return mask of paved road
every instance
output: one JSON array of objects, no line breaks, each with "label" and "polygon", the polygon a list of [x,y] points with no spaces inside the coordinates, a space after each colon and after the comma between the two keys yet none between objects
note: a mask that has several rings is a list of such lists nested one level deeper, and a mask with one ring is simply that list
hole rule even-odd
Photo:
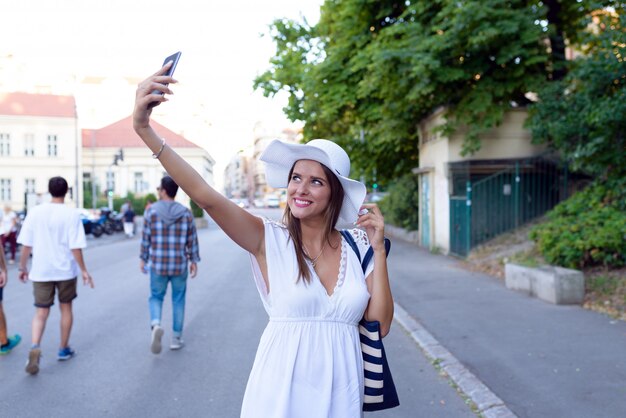
[{"label": "paved road", "polygon": [[502,281],[483,274],[469,272],[460,268],[454,258],[434,254],[396,239],[389,260],[395,301],[424,327],[472,373],[492,391],[519,418],[551,418],[556,417],[579,418],[609,418],[626,417],[626,323],[576,306],[554,305],[532,297],[506,289]]},{"label": "paved road", "polygon": [[[0,357],[0,416],[15,417],[237,417],[258,341],[267,320],[251,277],[248,255],[233,243],[214,224],[199,233],[202,261],[199,265],[199,277],[189,282],[185,331],[186,348],[176,352],[165,349],[160,356],[149,353],[148,280],[138,269],[139,238],[125,239],[122,234],[90,240],[90,246],[85,252],[85,258],[96,283],[96,289],[79,288],[79,296],[75,303],[75,324],[71,342],[78,354],[69,362],[57,362],[55,356],[58,343],[58,311],[53,307],[42,345],[44,355],[39,376],[29,376],[24,371],[31,321],[33,313],[31,287],[18,282],[14,265],[10,270],[10,281],[6,288],[4,305],[8,318],[10,332],[22,333],[25,341],[8,356]],[[475,417],[464,400],[428,360],[402,328],[396,325],[385,341],[402,406],[387,412],[368,414],[373,417]],[[166,301],[164,312],[165,339],[170,337],[171,317],[170,302]],[[269,212],[275,218],[277,211]]]}]

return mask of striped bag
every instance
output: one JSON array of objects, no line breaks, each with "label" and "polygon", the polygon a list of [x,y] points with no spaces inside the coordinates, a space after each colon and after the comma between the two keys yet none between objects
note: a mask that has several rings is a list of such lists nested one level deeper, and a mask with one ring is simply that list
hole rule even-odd
[{"label": "striped bag", "polygon": [[[399,400],[387,361],[380,331],[380,325],[378,321],[367,321],[364,317],[359,324],[361,348],[363,358],[365,385],[363,411],[377,411],[392,408],[399,405]],[[352,236],[347,230],[342,230],[341,233],[361,261],[361,265],[364,273],[373,254],[371,246],[362,260],[357,245]],[[385,237],[385,249],[388,255],[390,248],[390,240]]]}]

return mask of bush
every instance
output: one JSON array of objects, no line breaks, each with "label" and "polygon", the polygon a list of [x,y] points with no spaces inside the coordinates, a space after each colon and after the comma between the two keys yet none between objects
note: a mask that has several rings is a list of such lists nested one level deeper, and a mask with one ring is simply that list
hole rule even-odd
[{"label": "bush", "polygon": [[203,209],[198,206],[194,201],[190,199],[190,203],[191,211],[193,215],[194,218],[202,218],[204,214],[204,213]]},{"label": "bush", "polygon": [[561,203],[548,213],[548,222],[539,225],[531,230],[530,238],[536,241],[539,250],[549,263],[572,268],[582,268],[602,265],[608,268],[616,268],[626,265],[626,181],[622,179],[610,181],[597,181],[587,188]]},{"label": "bush", "polygon": [[132,192],[128,192],[126,197],[117,197],[113,199],[113,206],[115,210],[120,211],[122,205],[127,201],[131,201],[131,206],[136,215],[142,215],[144,211],[145,203],[145,197],[136,197]]},{"label": "bush", "polygon": [[417,230],[419,225],[419,178],[415,175],[411,174],[407,174],[394,182],[388,189],[388,194],[381,200],[379,204],[385,217],[385,221],[393,225],[409,230]]}]

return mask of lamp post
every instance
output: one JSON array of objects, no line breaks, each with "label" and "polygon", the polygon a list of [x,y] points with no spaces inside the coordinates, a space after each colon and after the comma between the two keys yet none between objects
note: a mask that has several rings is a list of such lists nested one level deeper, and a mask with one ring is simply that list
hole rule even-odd
[{"label": "lamp post", "polygon": [[109,165],[107,177],[107,193],[108,207],[111,212],[113,209],[113,190],[112,169],[113,165],[117,165],[116,161],[114,164]]},{"label": "lamp post", "polygon": [[76,208],[80,208],[82,205],[82,188],[78,188],[80,183],[82,186],[82,181],[79,181],[80,170],[79,169],[79,154],[80,150],[79,143],[79,139],[78,116],[76,102],[76,97],[74,97],[74,106],[75,128],[75,190],[74,197],[76,205]]},{"label": "lamp post", "polygon": [[96,136],[95,131],[92,131],[91,135],[92,157],[92,172],[91,176],[92,198],[92,209],[94,210],[96,209],[97,201],[96,177],[95,170],[95,150]]},{"label": "lamp post", "polygon": [[114,187],[112,167],[117,166],[119,161],[124,161],[124,153],[121,147],[116,155],[115,153],[112,164],[109,166],[107,178],[107,192],[108,206],[110,211],[113,211],[113,192]]}]

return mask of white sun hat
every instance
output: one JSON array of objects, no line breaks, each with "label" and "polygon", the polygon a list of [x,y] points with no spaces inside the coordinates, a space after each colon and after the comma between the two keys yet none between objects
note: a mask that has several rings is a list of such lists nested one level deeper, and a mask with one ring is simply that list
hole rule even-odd
[{"label": "white sun hat", "polygon": [[315,139],[305,144],[288,143],[278,140],[271,141],[259,159],[266,164],[266,181],[271,187],[278,188],[287,187],[289,180],[289,172],[297,160],[311,160],[319,162],[331,170],[339,180],[344,190],[344,197],[338,220],[335,227],[339,229],[344,228],[351,228],[356,220],[360,208],[364,201],[366,194],[366,187],[362,183],[348,178],[350,171],[350,160],[346,152],[340,146],[333,142],[325,139]]}]

